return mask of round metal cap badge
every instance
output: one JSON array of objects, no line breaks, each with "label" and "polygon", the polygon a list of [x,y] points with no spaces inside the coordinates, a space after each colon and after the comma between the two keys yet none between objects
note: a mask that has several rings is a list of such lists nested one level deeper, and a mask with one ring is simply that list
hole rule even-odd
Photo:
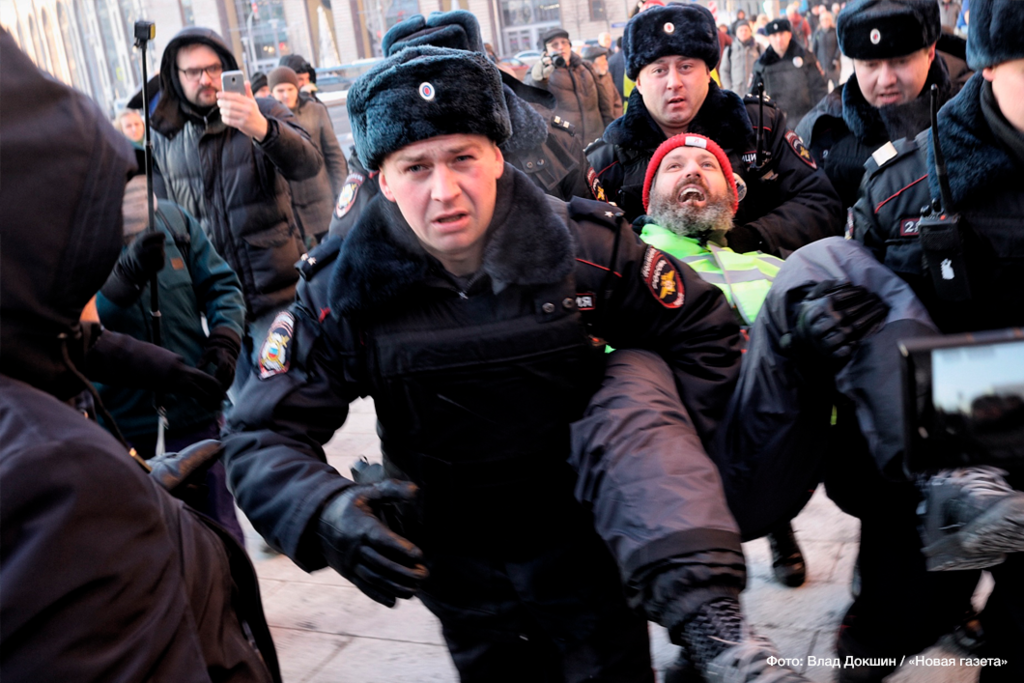
[{"label": "round metal cap badge", "polygon": [[797,56],[793,58],[792,62],[795,67],[799,69],[799,68],[803,67],[804,61],[801,56]]},{"label": "round metal cap badge", "polygon": [[670,22],[666,22],[668,23],[665,23],[663,28],[664,32],[670,34],[674,32],[675,28],[674,24]]},{"label": "round metal cap badge", "polygon": [[436,92],[433,86],[429,82],[425,82],[420,84],[419,89],[419,94],[423,99],[427,101],[431,101],[434,99]]},{"label": "round metal cap badge", "polygon": [[880,43],[881,39],[881,33],[877,28],[873,28],[870,33],[870,40],[872,44],[876,45]]}]

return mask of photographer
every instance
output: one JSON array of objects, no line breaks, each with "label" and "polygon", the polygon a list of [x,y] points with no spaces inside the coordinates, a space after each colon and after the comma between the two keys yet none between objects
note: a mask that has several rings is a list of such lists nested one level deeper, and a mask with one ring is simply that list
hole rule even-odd
[{"label": "photographer", "polygon": [[612,120],[613,102],[603,95],[593,72],[593,66],[572,51],[568,33],[563,28],[552,28],[542,35],[540,42],[544,53],[524,79],[525,83],[547,90],[556,97],[555,114],[567,120],[575,126],[578,135],[586,143],[603,135],[606,120]]}]

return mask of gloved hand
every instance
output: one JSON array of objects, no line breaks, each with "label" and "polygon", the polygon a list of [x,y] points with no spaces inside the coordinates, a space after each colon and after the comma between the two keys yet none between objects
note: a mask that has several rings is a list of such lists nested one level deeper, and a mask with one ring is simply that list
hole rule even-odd
[{"label": "gloved hand", "polygon": [[155,345],[109,330],[103,330],[85,353],[82,363],[81,370],[90,380],[110,385],[191,396],[213,411],[221,405],[225,392],[216,379],[204,372],[187,364],[181,356]]},{"label": "gloved hand", "polygon": [[795,324],[792,331],[793,343],[802,349],[810,351],[821,358],[843,364],[850,358],[858,341],[875,332],[881,327],[890,309],[877,295],[862,287],[829,279],[815,285],[797,305],[795,311]]},{"label": "gloved hand", "polygon": [[390,479],[376,484],[366,485],[354,485],[329,501],[320,515],[318,533],[327,563],[374,600],[388,607],[394,606],[397,598],[411,598],[428,575],[422,562],[422,551],[406,539],[394,533],[383,524],[373,508],[383,503],[413,501],[418,488],[412,483]]},{"label": "gloved hand", "polygon": [[213,365],[213,370],[210,374],[215,377],[225,391],[230,387],[234,379],[237,359],[241,349],[241,340],[238,334],[229,328],[221,326],[213,329],[210,333],[198,363],[198,368],[205,368],[209,365]]},{"label": "gloved hand", "polygon": [[[155,480],[168,492],[181,498],[187,488],[201,485],[208,471],[219,459],[223,452],[223,447],[219,441],[207,439],[188,446],[177,453],[167,453],[151,458],[148,462],[152,469],[149,476]],[[192,507],[205,512],[201,503]]]},{"label": "gloved hand", "polygon": [[138,298],[146,284],[163,268],[165,259],[164,246],[166,234],[159,230],[148,230],[139,234],[132,243],[122,254],[106,282],[101,289],[101,293],[114,304],[123,307],[133,304]]},{"label": "gloved hand", "polygon": [[545,53],[540,59],[535,62],[532,68],[531,75],[534,81],[538,81],[547,80],[553,72],[555,67],[550,57]]}]

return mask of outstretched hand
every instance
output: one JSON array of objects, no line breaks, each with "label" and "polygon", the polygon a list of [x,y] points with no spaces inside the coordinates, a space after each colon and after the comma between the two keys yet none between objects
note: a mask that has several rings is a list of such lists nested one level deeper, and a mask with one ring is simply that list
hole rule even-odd
[{"label": "outstretched hand", "polygon": [[221,120],[227,125],[233,127],[260,142],[266,137],[269,127],[267,119],[263,116],[253,95],[250,82],[246,80],[245,85],[246,91],[244,95],[222,90],[217,93],[217,103],[220,109]]}]

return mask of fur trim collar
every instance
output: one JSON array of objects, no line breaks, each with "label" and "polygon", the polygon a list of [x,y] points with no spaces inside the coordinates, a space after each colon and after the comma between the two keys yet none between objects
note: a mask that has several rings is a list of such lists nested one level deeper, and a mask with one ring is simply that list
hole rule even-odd
[{"label": "fur trim collar", "polygon": [[927,79],[921,94],[914,100],[905,104],[884,106],[880,108],[873,107],[864,99],[855,74],[851,75],[842,90],[842,117],[847,126],[856,138],[866,144],[881,144],[887,141],[912,136],[930,126],[930,85],[938,85],[940,106],[952,96],[952,87],[947,69],[942,58],[937,54],[931,65]]},{"label": "fur trim collar", "polygon": [[[977,189],[1002,184],[1006,179],[1019,177],[1020,170],[1003,145],[998,142],[985,118],[982,108],[982,89],[989,86],[979,71],[970,79],[957,96],[948,102],[938,113],[938,128],[942,152],[945,157],[953,211],[962,206]],[[937,175],[935,171],[934,151],[929,134],[927,151],[930,189],[933,197],[941,197]]]},{"label": "fur trim collar", "polygon": [[[409,289],[423,283],[440,270],[440,264],[424,250],[396,205],[379,193],[368,205],[357,223],[345,240],[331,276],[329,294],[333,310],[340,315],[365,314],[391,301]],[[508,285],[537,285],[562,281],[573,270],[575,250],[572,237],[564,218],[557,215],[549,198],[536,188],[527,176],[506,163],[503,176],[498,180],[497,202],[483,256],[483,270],[491,279],[496,292]]]},{"label": "fur trim collar", "polygon": [[[707,96],[698,113],[689,127],[689,132],[703,135],[717,142],[725,151],[753,149],[755,143],[752,125],[742,99],[733,92],[723,90],[712,80]],[[611,123],[604,134],[604,141],[631,151],[650,154],[667,138],[646,109],[640,92],[635,87],[630,96],[626,114]]]}]

